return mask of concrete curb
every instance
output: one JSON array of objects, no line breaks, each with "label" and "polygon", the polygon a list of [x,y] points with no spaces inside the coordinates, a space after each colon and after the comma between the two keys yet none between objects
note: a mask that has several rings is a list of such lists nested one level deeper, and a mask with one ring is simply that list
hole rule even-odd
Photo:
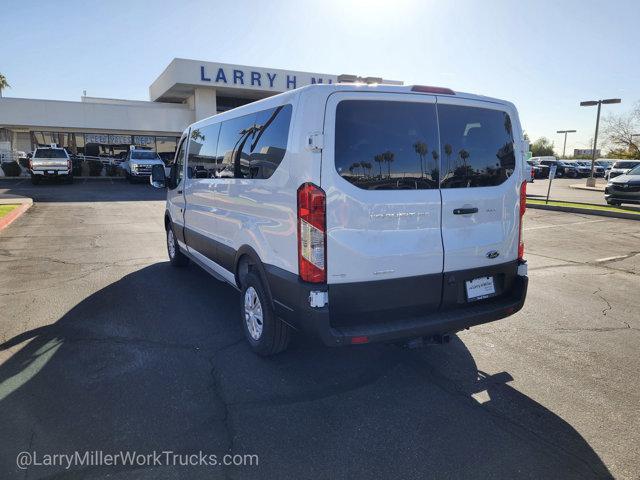
[{"label": "concrete curb", "polygon": [[588,187],[588,186],[580,184],[573,184],[568,187],[572,189],[591,191],[599,192],[603,192],[604,194],[605,186]]},{"label": "concrete curb", "polygon": [[[81,180],[94,181],[111,181],[115,180],[122,181],[126,180],[126,177],[120,176],[91,177],[78,177],[74,177],[74,183]],[[24,176],[12,177],[0,176],[0,181],[13,181],[30,180],[30,176]]]},{"label": "concrete curb", "polygon": [[7,196],[2,195],[4,196],[0,196],[0,204],[20,204],[20,206],[16,208],[6,215],[0,218],[0,233],[14,221],[27,211],[33,204],[33,200],[31,198],[23,197],[17,197],[6,195]]},{"label": "concrete curb", "polygon": [[527,208],[547,210],[558,211],[572,213],[576,213],[615,218],[619,218],[640,221],[640,214],[635,214],[620,212],[613,212],[583,208],[571,207],[566,207],[551,205],[543,205],[527,203]]}]

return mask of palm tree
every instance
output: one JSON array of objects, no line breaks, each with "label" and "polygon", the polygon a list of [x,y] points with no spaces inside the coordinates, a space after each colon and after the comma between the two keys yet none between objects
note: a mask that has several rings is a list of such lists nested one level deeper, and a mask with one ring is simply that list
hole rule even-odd
[{"label": "palm tree", "polygon": [[424,168],[423,166],[424,158],[428,152],[428,147],[426,143],[422,142],[416,142],[413,146],[415,151],[419,158],[420,163],[420,167],[421,177],[425,176],[424,175]]},{"label": "palm tree", "polygon": [[364,169],[368,170],[369,174],[370,177],[371,173],[372,165],[370,162],[361,162],[361,166],[362,165]]},{"label": "palm tree", "polygon": [[374,161],[378,163],[379,164],[380,172],[380,178],[382,178],[382,163],[385,161],[383,155],[381,154],[378,154],[374,155]]},{"label": "palm tree", "polygon": [[390,167],[395,158],[395,154],[391,151],[387,151],[382,154],[383,156],[384,161],[387,163],[388,167],[388,177],[391,178]]},{"label": "palm tree", "polygon": [[10,86],[6,79],[6,78],[4,75],[0,74],[0,99],[2,96],[2,90],[6,88],[10,88]]}]

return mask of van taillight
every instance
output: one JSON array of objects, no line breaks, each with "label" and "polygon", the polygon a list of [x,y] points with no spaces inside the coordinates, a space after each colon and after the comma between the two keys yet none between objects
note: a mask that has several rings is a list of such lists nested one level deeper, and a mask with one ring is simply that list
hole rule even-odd
[{"label": "van taillight", "polygon": [[525,181],[521,184],[520,191],[519,219],[519,231],[518,254],[518,259],[523,261],[524,255],[524,251],[523,228],[524,216],[526,209],[526,188],[527,182]]},{"label": "van taillight", "polygon": [[298,251],[299,273],[302,280],[314,283],[326,283],[326,199],[325,192],[314,184],[307,183],[300,186],[297,192],[298,240]]}]

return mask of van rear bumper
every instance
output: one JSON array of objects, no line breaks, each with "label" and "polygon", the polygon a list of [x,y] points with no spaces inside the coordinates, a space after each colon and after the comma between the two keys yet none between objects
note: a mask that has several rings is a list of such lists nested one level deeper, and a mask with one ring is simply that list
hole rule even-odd
[{"label": "van rear bumper", "polygon": [[[331,303],[320,308],[312,308],[309,304],[309,296],[312,291],[327,290],[326,284],[321,286],[303,282],[295,275],[275,267],[265,266],[276,315],[295,328],[316,336],[329,346],[339,346],[357,343],[389,342],[418,337],[447,334],[453,333],[477,325],[501,319],[516,313],[523,307],[527,292],[528,276],[515,275],[509,283],[509,288],[499,296],[476,303],[469,303],[462,308],[440,309],[426,309],[424,314],[405,316],[402,308],[392,310],[385,310],[385,319],[370,323],[360,322],[354,325],[334,326],[331,321]],[[367,289],[363,284],[363,293]]]}]

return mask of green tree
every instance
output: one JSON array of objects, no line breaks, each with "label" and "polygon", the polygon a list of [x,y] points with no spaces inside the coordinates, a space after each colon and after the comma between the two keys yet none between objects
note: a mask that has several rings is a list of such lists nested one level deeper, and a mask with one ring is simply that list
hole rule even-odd
[{"label": "green tree", "polygon": [[413,147],[415,151],[419,158],[420,164],[420,169],[421,177],[425,176],[424,175],[424,170],[425,172],[423,165],[424,159],[426,155],[428,152],[428,147],[426,143],[417,141],[419,142],[414,143]]},{"label": "green tree", "polygon": [[391,164],[395,159],[395,155],[392,151],[387,151],[383,153],[383,158],[386,163],[387,163],[388,169],[388,177],[391,178]]},{"label": "green tree", "polygon": [[374,157],[374,161],[378,163],[379,165],[380,178],[382,178],[382,163],[385,161],[383,155],[381,154],[376,154]]},{"label": "green tree", "polygon": [[550,140],[545,137],[541,137],[531,144],[531,148],[532,156],[555,156],[554,148],[554,144]]},{"label": "green tree", "polygon": [[10,86],[5,76],[1,74],[0,75],[0,99],[2,96],[2,90],[6,88],[10,88]]}]

